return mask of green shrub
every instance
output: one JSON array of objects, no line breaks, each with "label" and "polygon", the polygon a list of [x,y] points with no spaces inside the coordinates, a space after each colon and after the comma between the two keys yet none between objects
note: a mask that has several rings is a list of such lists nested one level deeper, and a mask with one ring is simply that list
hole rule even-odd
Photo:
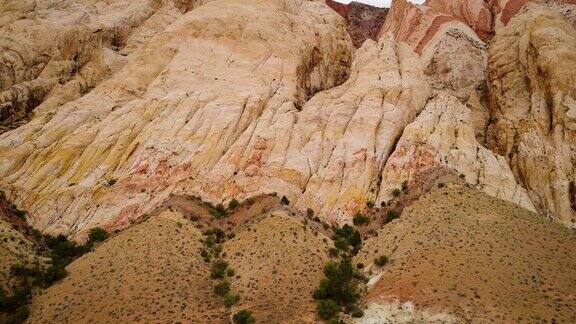
[{"label": "green shrub", "polygon": [[230,292],[230,283],[226,281],[222,281],[224,282],[219,283],[215,286],[214,287],[214,293],[217,295],[222,297],[226,295]]},{"label": "green shrub", "polygon": [[386,222],[390,222],[399,217],[397,213],[391,210],[390,209],[387,213],[386,218]]},{"label": "green shrub", "polygon": [[239,207],[240,204],[239,204],[238,200],[234,198],[235,199],[233,199],[229,202],[228,207],[229,210],[233,210]]},{"label": "green shrub", "polygon": [[348,248],[343,246],[346,245],[352,247],[351,254],[356,254],[361,246],[361,237],[359,232],[355,229],[347,224],[340,228],[335,226],[333,229],[334,233],[333,238],[335,242],[335,246],[340,249],[344,251],[348,251]]},{"label": "green shrub", "polygon": [[253,317],[251,312],[247,310],[241,310],[233,315],[233,322],[236,324],[251,324],[255,323],[255,321]]},{"label": "green shrub", "polygon": [[381,267],[387,264],[389,260],[387,256],[382,255],[375,259],[374,263],[378,266]]},{"label": "green shrub", "polygon": [[235,275],[235,270],[231,268],[228,268],[226,272],[227,276],[231,277]]},{"label": "green shrub", "polygon": [[371,209],[373,208],[375,204],[374,203],[373,201],[367,201],[366,204],[367,207]]},{"label": "green shrub", "polygon": [[211,277],[214,279],[219,279],[224,277],[228,266],[227,262],[221,259],[218,259],[212,263],[211,273]]},{"label": "green shrub", "polygon": [[353,221],[354,225],[359,226],[365,225],[369,223],[370,221],[370,219],[366,216],[363,215],[359,213],[358,213],[353,217]]},{"label": "green shrub", "polygon": [[228,295],[224,296],[223,302],[226,307],[229,308],[234,305],[240,300],[240,296],[237,294],[226,294]]},{"label": "green shrub", "polygon": [[281,200],[281,204],[285,205],[289,205],[290,203],[289,199],[285,196],[282,196]]},{"label": "green shrub", "polygon": [[323,299],[325,300],[320,300],[317,304],[317,311],[321,318],[325,320],[328,320],[334,318],[340,311],[340,305],[339,305],[334,301],[330,299]]},{"label": "green shrub", "polygon": [[95,228],[90,229],[88,240],[88,242],[95,243],[101,242],[106,240],[109,236],[109,233],[105,230],[99,227],[95,227]]},{"label": "green shrub", "polygon": [[401,193],[401,190],[397,188],[396,188],[392,191],[392,195],[395,197],[399,197]]},{"label": "green shrub", "polygon": [[24,323],[29,316],[29,310],[27,305],[23,305],[19,307],[5,318],[3,323],[6,324],[19,324]]},{"label": "green shrub", "polygon": [[339,253],[339,249],[335,248],[331,248],[330,247],[329,252],[330,257],[336,257],[338,256],[340,252]]}]

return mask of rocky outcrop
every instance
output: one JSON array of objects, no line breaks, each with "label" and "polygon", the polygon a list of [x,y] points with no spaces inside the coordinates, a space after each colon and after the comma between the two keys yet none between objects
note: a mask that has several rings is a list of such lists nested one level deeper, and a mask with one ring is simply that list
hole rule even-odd
[{"label": "rocky outcrop", "polygon": [[527,11],[511,19],[507,26],[498,31],[489,49],[488,86],[492,121],[489,127],[487,140],[489,147],[499,154],[506,156],[517,179],[527,190],[538,211],[573,225],[576,219],[576,203],[574,185],[576,178],[576,87],[576,28],[558,12],[540,5],[532,5]]},{"label": "rocky outcrop", "polygon": [[[272,151],[265,138],[258,138],[262,126],[271,132],[278,131],[277,151],[290,139],[282,125],[289,125],[306,101],[316,92],[341,84],[348,76],[352,46],[341,19],[323,3],[293,0],[262,1],[226,0],[206,4],[184,15],[155,37],[142,49],[131,54],[123,68],[80,99],[68,103],[46,115],[38,115],[26,125],[0,136],[0,171],[1,185],[16,203],[29,211],[33,226],[46,231],[74,233],[101,223],[114,227],[128,225],[130,220],[161,202],[175,189],[195,187],[186,181],[203,176],[205,180],[217,181],[205,177],[231,147],[242,147],[231,152],[249,157],[249,163],[243,165],[250,173],[263,150]],[[220,198],[240,194],[228,188],[234,185],[233,179],[218,183]],[[242,156],[229,154],[224,159],[238,159]],[[255,145],[243,148],[240,143],[248,142]]]},{"label": "rocky outcrop", "polygon": [[377,176],[381,167],[394,148],[395,143],[405,125],[412,121],[424,106],[430,92],[424,78],[418,57],[406,44],[397,44],[389,38],[384,38],[378,43],[368,40],[356,53],[349,79],[341,86],[319,93],[308,101],[300,112],[282,110],[261,119],[239,138],[207,175],[201,175],[202,195],[214,199],[237,196],[244,198],[267,192],[277,192],[285,195],[301,209],[311,208],[324,217],[332,221],[349,221],[353,213],[375,197],[378,186]]},{"label": "rocky outcrop", "polygon": [[152,0],[118,0],[103,2],[70,0],[58,1],[7,0],[0,4],[0,68],[0,133],[24,123],[33,110],[37,113],[49,113],[66,103],[78,99],[121,68],[125,64],[127,56],[165,28],[182,14],[180,10],[187,10],[205,1],[186,1],[187,5],[169,0],[158,1]]},{"label": "rocky outcrop", "polygon": [[352,39],[354,46],[358,48],[363,44],[365,40],[370,39],[377,41],[380,30],[385,21],[388,10],[387,8],[381,8],[357,2],[352,2],[346,5],[332,0],[326,0],[326,4],[335,10],[339,14],[346,19],[347,25],[347,29]]},{"label": "rocky outcrop", "polygon": [[394,198],[393,190],[404,187],[411,193],[426,192],[442,183],[461,180],[494,197],[513,202],[527,209],[536,211],[526,192],[516,181],[504,157],[496,155],[478,143],[473,129],[470,110],[459,102],[455,97],[447,94],[440,94],[428,103],[416,120],[405,128],[394,152],[387,161],[382,173],[382,182],[379,193],[377,203],[388,202]]},{"label": "rocky outcrop", "polygon": [[416,5],[404,0],[394,0],[380,34],[392,33],[397,41],[403,41],[408,43],[420,54],[427,45],[443,26],[448,24],[454,26],[466,26],[472,29],[472,34],[476,35],[483,41],[489,40],[492,30],[492,18],[490,9],[487,3],[481,0],[452,1],[438,0],[432,0],[428,1],[423,5]]}]

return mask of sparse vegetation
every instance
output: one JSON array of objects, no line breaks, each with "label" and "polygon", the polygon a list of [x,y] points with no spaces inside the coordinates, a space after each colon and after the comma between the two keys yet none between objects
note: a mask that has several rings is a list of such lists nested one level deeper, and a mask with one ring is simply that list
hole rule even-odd
[{"label": "sparse vegetation", "polygon": [[21,264],[17,265],[13,265],[10,269],[11,274],[21,279],[20,285],[16,288],[12,294],[8,296],[1,288],[0,291],[0,310],[10,313],[3,323],[23,323],[29,316],[28,304],[31,300],[33,287],[45,288],[62,279],[69,273],[64,268],[77,258],[90,251],[96,243],[104,241],[109,236],[107,232],[100,228],[92,228],[90,232],[88,241],[84,245],[79,245],[75,242],[67,240],[67,237],[61,234],[55,237],[47,235],[43,236],[39,233],[33,234],[37,239],[42,241],[47,247],[50,260],[46,266],[37,262],[32,265]]},{"label": "sparse vegetation", "polygon": [[234,210],[239,207],[240,204],[239,204],[238,200],[234,198],[234,199],[231,200],[228,205],[228,209],[230,210]]},{"label": "sparse vegetation", "polygon": [[214,293],[219,296],[223,297],[227,295],[230,291],[230,283],[226,281],[223,281],[214,286]]},{"label": "sparse vegetation", "polygon": [[224,296],[223,302],[226,307],[229,308],[234,305],[240,300],[240,296],[237,294],[228,294]]},{"label": "sparse vegetation", "polygon": [[334,301],[330,299],[323,299],[325,300],[320,300],[317,305],[317,311],[321,318],[325,320],[328,320],[334,318],[340,311],[340,305]]},{"label": "sparse vegetation", "polygon": [[376,258],[374,262],[376,266],[382,267],[386,265],[389,261],[388,257],[383,255],[382,255],[377,258]]},{"label": "sparse vegetation", "polygon": [[385,220],[387,224],[400,216],[395,212],[392,210],[388,210],[386,214],[386,218]]},{"label": "sparse vegetation", "polygon": [[370,223],[370,219],[366,216],[363,215],[359,213],[357,213],[353,218],[353,224],[357,226],[362,226]]},{"label": "sparse vegetation", "polygon": [[395,197],[399,197],[401,193],[401,190],[397,188],[396,188],[392,191],[392,195]]},{"label": "sparse vegetation", "polygon": [[228,263],[221,259],[217,259],[219,260],[214,261],[211,266],[211,277],[214,279],[220,279],[225,277],[226,271],[228,267]]},{"label": "sparse vegetation", "polygon": [[109,237],[109,233],[105,230],[99,227],[96,227],[91,229],[89,233],[88,241],[92,244],[98,243],[104,241]]},{"label": "sparse vegetation", "polygon": [[115,178],[111,178],[107,180],[106,185],[109,187],[113,186],[117,181],[117,179]]},{"label": "sparse vegetation", "polygon": [[247,310],[241,310],[233,315],[233,320],[235,324],[251,324],[255,323],[255,321],[253,317],[251,312]]}]

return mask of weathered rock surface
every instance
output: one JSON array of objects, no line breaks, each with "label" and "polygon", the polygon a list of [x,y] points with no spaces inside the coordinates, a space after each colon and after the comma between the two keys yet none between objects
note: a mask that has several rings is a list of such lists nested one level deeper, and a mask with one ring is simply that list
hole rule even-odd
[{"label": "weathered rock surface", "polygon": [[[277,150],[290,138],[280,126],[289,125],[300,107],[316,92],[342,83],[348,76],[352,47],[341,18],[323,3],[303,1],[229,1],[206,4],[188,13],[150,41],[145,47],[129,56],[125,67],[82,98],[64,105],[50,114],[38,115],[25,126],[0,136],[0,176],[4,187],[16,203],[30,212],[32,225],[49,232],[64,231],[73,233],[83,228],[113,222],[118,226],[129,224],[129,218],[137,216],[162,201],[179,186],[186,188],[191,184],[177,182],[201,176],[219,187],[219,199],[225,193],[231,196],[239,193],[228,188],[234,185],[232,178],[219,183],[205,177],[232,145],[242,149],[231,151],[256,161],[263,148],[267,147],[265,138],[254,136],[263,127],[270,131],[278,130]],[[244,164],[249,172],[254,172],[255,164]],[[251,182],[261,191],[268,189],[257,182]],[[229,153],[224,160],[240,158]],[[241,147],[248,140],[256,146]]]},{"label": "weathered rock surface", "polygon": [[143,45],[152,37],[164,29],[185,11],[206,1],[185,1],[185,4],[170,0],[144,0],[82,1],[72,0],[58,1],[8,0],[0,4],[0,68],[0,133],[23,123],[33,110],[38,113],[48,113],[68,102],[78,99],[122,67],[126,61],[126,56]]},{"label": "weathered rock surface", "polygon": [[393,190],[402,188],[402,184],[406,181],[408,191],[425,192],[443,182],[459,178],[468,183],[494,197],[513,202],[530,210],[536,211],[526,192],[516,181],[504,157],[496,155],[478,143],[473,129],[470,110],[459,102],[456,98],[447,94],[440,94],[428,103],[416,120],[405,128],[394,152],[387,161],[382,173],[382,182],[378,197],[377,204],[382,201],[387,202],[394,198],[392,194]]},{"label": "weathered rock surface", "polygon": [[331,220],[350,220],[350,216],[376,194],[378,185],[377,181],[379,170],[394,148],[394,144],[405,126],[414,119],[424,106],[430,92],[421,68],[419,59],[407,44],[397,44],[389,38],[384,38],[378,43],[368,40],[357,52],[349,79],[341,86],[319,93],[307,102],[300,112],[284,111],[260,119],[249,132],[245,132],[207,175],[201,175],[202,195],[214,199],[224,196],[245,198],[265,192],[277,192],[285,195],[303,210],[310,208]]},{"label": "weathered rock surface", "polygon": [[328,5],[346,19],[347,25],[347,29],[352,39],[354,46],[358,48],[363,44],[366,39],[370,39],[377,41],[381,28],[385,21],[388,8],[381,8],[357,2],[352,2],[348,4],[344,4],[331,0],[326,0],[326,4]]},{"label": "weathered rock surface", "polygon": [[511,19],[507,26],[498,31],[489,50],[488,81],[491,114],[493,122],[489,126],[487,143],[491,149],[500,154],[506,156],[517,179],[527,190],[538,211],[573,225],[576,219],[576,82],[576,28],[558,12],[540,5],[532,5],[527,11]]},{"label": "weathered rock surface", "polygon": [[422,53],[423,50],[432,39],[445,24],[453,25],[469,26],[475,35],[484,41],[489,40],[492,30],[492,17],[489,5],[481,0],[452,1],[438,0],[432,0],[428,1],[423,5],[416,5],[406,0],[394,0],[392,4],[385,23],[382,28],[381,34],[391,32],[397,41],[403,41],[409,43],[418,53]]}]

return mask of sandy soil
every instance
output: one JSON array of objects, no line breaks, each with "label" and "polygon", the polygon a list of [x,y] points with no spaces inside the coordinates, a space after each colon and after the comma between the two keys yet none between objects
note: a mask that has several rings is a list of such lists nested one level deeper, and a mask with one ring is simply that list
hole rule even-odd
[{"label": "sandy soil", "polygon": [[[433,190],[405,210],[402,218],[395,220],[378,233],[377,237],[367,240],[355,261],[371,265],[366,271],[381,276],[366,296],[366,301],[386,304],[397,299],[402,302],[412,301],[417,308],[446,311],[466,321],[527,322],[576,322],[576,278],[574,274],[576,267],[576,235],[574,231],[514,205],[462,186]],[[373,260],[380,255],[388,255],[392,261],[381,271],[373,265]]]}]

